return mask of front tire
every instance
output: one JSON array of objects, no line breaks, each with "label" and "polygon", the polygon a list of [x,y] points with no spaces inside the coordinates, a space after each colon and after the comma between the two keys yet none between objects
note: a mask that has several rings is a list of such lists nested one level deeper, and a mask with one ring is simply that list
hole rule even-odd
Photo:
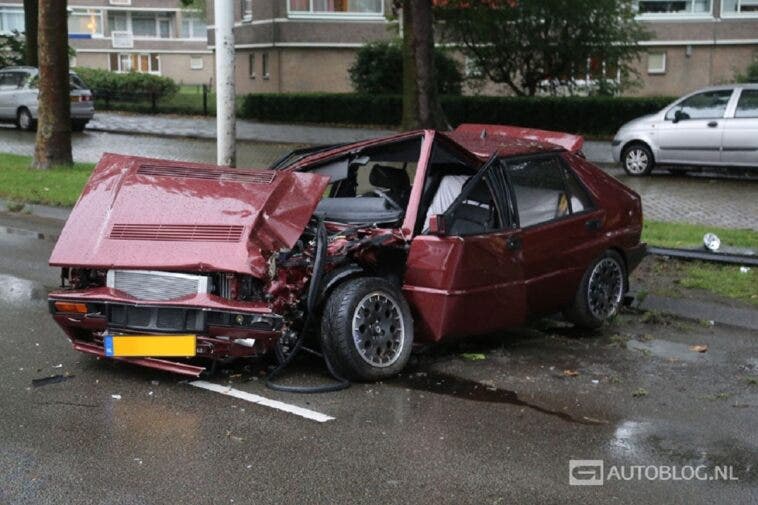
[{"label": "front tire", "polygon": [[322,318],[321,333],[322,350],[336,370],[345,377],[354,381],[378,381],[394,376],[404,368],[410,357],[414,335],[413,322],[408,304],[397,287],[383,278],[368,277],[348,280],[333,290],[325,304]]},{"label": "front tire", "polygon": [[655,164],[653,154],[649,147],[641,143],[634,143],[624,149],[622,156],[622,164],[626,173],[631,176],[647,176],[653,169]]},{"label": "front tire", "polygon": [[36,122],[33,118],[30,112],[27,108],[23,107],[18,110],[17,115],[17,119],[16,123],[19,129],[26,131],[33,131],[36,126]]},{"label": "front tire", "polygon": [[627,285],[626,271],[624,261],[617,252],[609,250],[591,264],[585,272],[571,307],[564,311],[565,318],[581,327],[592,329],[599,328],[602,324],[615,316],[620,308]]}]

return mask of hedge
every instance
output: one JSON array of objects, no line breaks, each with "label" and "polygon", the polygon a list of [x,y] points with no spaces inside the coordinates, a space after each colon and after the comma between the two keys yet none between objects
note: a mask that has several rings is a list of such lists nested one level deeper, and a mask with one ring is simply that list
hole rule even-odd
[{"label": "hedge", "polygon": [[147,99],[158,100],[174,95],[179,89],[178,85],[170,78],[150,74],[134,72],[120,73],[99,69],[80,67],[74,69],[86,84],[97,96],[128,99],[143,97]]},{"label": "hedge", "polygon": [[[486,123],[507,124],[595,135],[612,135],[624,123],[637,117],[660,110],[675,98],[669,97],[503,97],[478,96],[443,96],[442,106],[451,124],[470,123]],[[398,126],[401,120],[402,98],[397,95],[317,94],[251,94],[244,97],[240,110],[240,117],[273,122],[357,125]]]}]

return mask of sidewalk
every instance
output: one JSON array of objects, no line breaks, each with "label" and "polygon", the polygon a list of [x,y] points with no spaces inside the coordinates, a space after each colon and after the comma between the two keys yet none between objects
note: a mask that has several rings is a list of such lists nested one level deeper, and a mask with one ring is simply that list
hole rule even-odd
[{"label": "sidewalk", "polygon": [[[215,118],[177,116],[169,115],[137,115],[108,112],[97,112],[86,128],[90,130],[117,133],[134,133],[158,136],[181,137],[201,139],[216,139],[216,123]],[[391,134],[395,131],[377,129],[260,123],[249,120],[237,120],[237,141],[248,141],[302,144],[327,144],[346,143]]]},{"label": "sidewalk", "polygon": [[[97,112],[94,118],[88,125],[89,130],[113,133],[133,133],[149,135],[203,139],[216,139],[216,125],[215,118],[171,116],[173,115],[137,115],[109,112]],[[237,141],[244,141],[305,144],[331,144],[351,142],[393,134],[396,130],[363,128],[333,127],[310,125],[296,125],[261,123],[249,120],[237,120]],[[602,164],[613,164],[610,142],[586,141],[584,149],[584,153],[590,161]]]}]

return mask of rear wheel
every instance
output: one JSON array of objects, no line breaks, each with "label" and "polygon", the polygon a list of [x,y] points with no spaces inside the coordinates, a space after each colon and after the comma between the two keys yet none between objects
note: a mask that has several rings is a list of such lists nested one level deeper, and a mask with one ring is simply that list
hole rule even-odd
[{"label": "rear wheel", "polygon": [[17,119],[16,123],[19,129],[26,131],[30,131],[34,130],[36,126],[36,122],[33,118],[30,112],[27,108],[23,107],[18,110],[17,115]]},{"label": "rear wheel", "polygon": [[565,317],[578,326],[595,329],[617,314],[621,304],[627,283],[626,272],[623,260],[618,253],[609,250],[591,264],[586,271],[575,296],[572,306],[564,312]]},{"label": "rear wheel", "polygon": [[348,280],[333,291],[325,303],[322,320],[321,331],[322,350],[338,372],[350,380],[372,381],[393,377],[404,368],[410,357],[413,340],[413,322],[408,304],[397,287],[383,278],[369,277]]},{"label": "rear wheel", "polygon": [[84,131],[85,128],[88,122],[89,121],[83,120],[72,120],[72,131],[76,132],[80,132]]},{"label": "rear wheel", "polygon": [[623,167],[627,174],[634,176],[642,176],[647,175],[654,169],[654,160],[652,152],[646,145],[639,143],[635,143],[625,148],[623,152],[622,159]]}]

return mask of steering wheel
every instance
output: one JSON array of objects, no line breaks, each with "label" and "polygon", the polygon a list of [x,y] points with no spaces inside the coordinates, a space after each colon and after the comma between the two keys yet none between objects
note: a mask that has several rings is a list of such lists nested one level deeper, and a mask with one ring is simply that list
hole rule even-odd
[{"label": "steering wheel", "polygon": [[390,209],[403,211],[402,207],[392,198],[386,193],[377,189],[373,189],[372,193],[384,199]]}]

